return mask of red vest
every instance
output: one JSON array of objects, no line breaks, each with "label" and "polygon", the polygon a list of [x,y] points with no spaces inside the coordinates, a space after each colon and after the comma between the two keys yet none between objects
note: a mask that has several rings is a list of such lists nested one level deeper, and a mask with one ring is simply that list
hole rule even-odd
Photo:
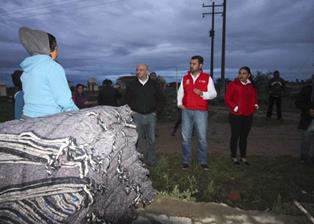
[{"label": "red vest", "polygon": [[208,109],[208,100],[204,100],[201,96],[198,95],[193,92],[193,89],[197,88],[203,92],[208,92],[207,88],[210,76],[207,74],[202,72],[199,76],[195,81],[195,83],[193,83],[193,79],[190,73],[188,72],[183,78],[183,84],[184,94],[182,102],[184,106],[188,109],[195,110],[203,110],[207,111]]}]

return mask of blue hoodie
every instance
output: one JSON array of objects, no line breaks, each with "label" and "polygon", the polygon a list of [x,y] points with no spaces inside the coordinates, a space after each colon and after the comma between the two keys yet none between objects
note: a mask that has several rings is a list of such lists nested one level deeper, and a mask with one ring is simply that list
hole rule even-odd
[{"label": "blue hoodie", "polygon": [[25,105],[23,109],[23,115],[30,117],[40,117],[55,114],[61,112],[78,110],[73,101],[72,97],[65,74],[64,69],[48,55],[34,55],[24,59],[20,65],[23,70],[21,78],[23,88]]}]

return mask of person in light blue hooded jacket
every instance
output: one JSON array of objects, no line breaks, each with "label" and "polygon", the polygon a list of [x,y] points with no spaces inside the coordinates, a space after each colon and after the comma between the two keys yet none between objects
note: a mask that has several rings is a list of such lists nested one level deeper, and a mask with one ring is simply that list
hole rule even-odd
[{"label": "person in light blue hooded jacket", "polygon": [[79,110],[78,109],[73,102],[71,93],[65,74],[63,67],[55,61],[58,55],[58,51],[56,39],[52,34],[37,30],[33,30],[23,26],[19,31],[19,36],[24,48],[29,52],[30,56],[24,59],[20,65],[23,71],[21,79],[23,88],[25,104],[23,110],[23,117],[39,117],[51,115],[62,112]]}]

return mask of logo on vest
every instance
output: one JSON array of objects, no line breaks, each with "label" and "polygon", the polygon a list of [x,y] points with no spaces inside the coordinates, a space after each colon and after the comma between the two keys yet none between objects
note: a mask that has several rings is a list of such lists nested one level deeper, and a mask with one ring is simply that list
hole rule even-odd
[{"label": "logo on vest", "polygon": [[190,84],[190,80],[188,80],[190,79],[186,80],[186,85],[189,85]]},{"label": "logo on vest", "polygon": [[204,80],[199,80],[200,83],[206,83],[206,81]]}]

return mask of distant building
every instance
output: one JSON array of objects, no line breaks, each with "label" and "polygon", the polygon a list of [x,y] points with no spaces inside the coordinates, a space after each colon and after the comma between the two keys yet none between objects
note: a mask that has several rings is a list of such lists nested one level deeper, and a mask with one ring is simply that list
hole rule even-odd
[{"label": "distant building", "polygon": [[7,96],[7,88],[5,84],[1,83],[0,84],[0,96]]},{"label": "distant building", "polygon": [[99,87],[98,87],[96,79],[92,78],[89,80],[88,79],[87,86],[87,90],[91,92],[94,92],[99,91]]}]

